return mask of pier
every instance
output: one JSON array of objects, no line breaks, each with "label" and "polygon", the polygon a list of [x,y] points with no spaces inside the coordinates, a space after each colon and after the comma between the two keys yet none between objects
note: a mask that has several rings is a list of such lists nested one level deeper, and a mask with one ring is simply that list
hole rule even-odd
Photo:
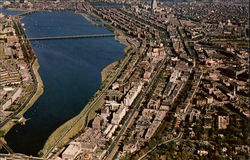
[{"label": "pier", "polygon": [[69,39],[84,38],[90,38],[105,37],[113,37],[116,35],[114,34],[96,34],[94,35],[82,35],[70,36],[66,36],[50,37],[44,37],[32,38],[28,38],[29,41],[40,40],[48,40],[63,39]]}]

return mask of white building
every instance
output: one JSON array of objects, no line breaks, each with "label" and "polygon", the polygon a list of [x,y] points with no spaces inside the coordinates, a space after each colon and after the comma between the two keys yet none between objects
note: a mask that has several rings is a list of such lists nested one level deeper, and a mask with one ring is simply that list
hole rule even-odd
[{"label": "white building", "polygon": [[117,101],[105,101],[105,107],[108,107],[111,111],[114,110],[120,109],[118,108],[122,105],[121,104],[116,102]]},{"label": "white building", "polygon": [[107,135],[110,131],[112,127],[112,124],[108,124],[107,128],[104,130],[103,134]]},{"label": "white building", "polygon": [[141,81],[138,85],[134,85],[134,86],[127,94],[123,101],[124,103],[124,105],[129,106],[131,105],[137,96],[140,92],[142,88],[143,84]]},{"label": "white building", "polygon": [[10,107],[15,100],[19,97],[20,97],[20,96],[22,92],[22,88],[21,87],[17,89],[16,89],[11,97],[5,102],[0,105],[0,109],[5,110]]},{"label": "white building", "polygon": [[179,70],[175,70],[171,75],[171,76],[169,81],[175,83],[175,81],[176,81],[179,76],[180,78],[181,72]]},{"label": "white building", "polygon": [[125,106],[121,106],[118,110],[118,111],[113,113],[113,117],[111,121],[112,124],[114,124],[118,125],[124,116],[125,116],[127,109]]},{"label": "white building", "polygon": [[79,142],[74,142],[70,144],[62,154],[62,158],[66,160],[71,160],[75,158],[77,156],[81,149],[80,144]]},{"label": "white building", "polygon": [[107,135],[107,138],[111,138],[115,131],[118,126],[119,125],[113,125],[110,131]]}]

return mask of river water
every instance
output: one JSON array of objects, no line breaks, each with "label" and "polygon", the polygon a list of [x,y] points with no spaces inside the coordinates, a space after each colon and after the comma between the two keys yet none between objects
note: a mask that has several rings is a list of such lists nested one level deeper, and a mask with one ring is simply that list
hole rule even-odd
[{"label": "river water", "polygon": [[10,11],[3,8],[0,8],[0,13],[2,13],[6,15],[15,15],[21,13],[21,11],[12,11],[14,10]]},{"label": "river water", "polygon": [[[105,66],[123,57],[123,50],[125,46],[121,44],[112,37],[104,37],[100,38],[71,39],[55,40],[50,40],[36,41],[32,42],[32,46],[38,58],[40,66],[39,72],[43,81],[45,89],[44,93],[25,114],[24,117],[31,119],[24,125],[15,125],[6,136],[7,143],[15,152],[30,155],[36,155],[38,151],[42,148],[46,140],[53,131],[63,123],[79,113],[90,98],[100,86],[101,80],[101,71]],[[25,16],[22,20],[24,24],[25,31],[28,37],[63,36],[70,35],[110,33],[110,31],[102,27],[95,26],[86,20],[80,15],[69,12],[39,12]]]}]

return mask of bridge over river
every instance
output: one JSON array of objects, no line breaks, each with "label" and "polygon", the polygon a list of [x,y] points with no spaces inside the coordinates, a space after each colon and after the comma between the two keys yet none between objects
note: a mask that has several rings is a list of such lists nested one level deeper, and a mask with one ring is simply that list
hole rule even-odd
[{"label": "bridge over river", "polygon": [[48,40],[63,39],[69,39],[84,38],[90,38],[105,37],[113,37],[116,35],[114,34],[97,34],[93,35],[82,35],[70,36],[66,36],[50,37],[41,37],[33,38],[29,38],[27,39],[31,41],[38,40]]},{"label": "bridge over river", "polygon": [[39,11],[37,10],[27,10],[29,11],[25,11],[15,15],[14,16],[18,17],[28,15]]}]

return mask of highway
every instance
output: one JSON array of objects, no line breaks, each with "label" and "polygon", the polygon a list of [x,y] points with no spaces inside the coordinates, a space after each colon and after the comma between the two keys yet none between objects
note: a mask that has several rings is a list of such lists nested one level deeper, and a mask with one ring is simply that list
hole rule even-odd
[{"label": "highway", "polygon": [[[22,105],[8,117],[3,121],[0,124],[0,128],[2,128],[4,126],[15,117],[23,110],[33,97],[37,90],[37,87],[38,83],[34,72],[33,69],[30,69],[30,71],[32,78],[34,81],[34,90],[32,92]],[[13,22],[17,28],[17,31],[19,35],[19,39],[20,38],[22,43],[19,43],[26,49],[24,50],[28,53],[31,53],[32,51],[27,49],[27,46],[25,45],[30,45],[29,43],[25,42],[27,43],[24,42],[25,40],[26,39],[22,37],[25,36],[23,31],[22,28],[20,29],[18,24],[15,22],[17,21],[12,19]],[[0,140],[0,144],[2,144],[5,150],[9,153],[13,154],[14,152],[9,146]],[[34,60],[31,64],[32,68],[34,64]],[[32,48],[30,46],[28,47]]]},{"label": "highway", "polygon": [[87,38],[91,38],[106,37],[113,37],[116,35],[114,34],[97,34],[93,35],[80,35],[70,36],[66,36],[50,37],[40,37],[28,38],[29,41],[42,40],[50,40],[65,39],[72,39]]},{"label": "highway", "polygon": [[18,153],[17,155],[17,153],[13,154],[6,154],[0,153],[0,159],[7,160],[48,160],[43,158],[37,157],[29,156]]},{"label": "highway", "polygon": [[[0,128],[1,128],[6,124],[14,117],[17,115],[18,115],[19,111],[20,113],[30,101],[35,93],[37,89],[37,83],[38,83],[36,79],[36,77],[34,73],[33,69],[30,69],[30,71],[32,78],[34,81],[34,89],[26,101],[12,114],[2,122],[0,124]],[[28,43],[21,43],[22,46],[23,44],[24,48],[25,46],[26,52],[32,52],[28,50],[27,49],[26,45],[31,45]],[[13,21],[17,27],[18,33],[20,34],[22,33],[15,20],[13,20]],[[22,38],[22,42],[24,41]],[[33,63],[32,61],[32,65],[33,67]]]},{"label": "highway", "polygon": [[129,116],[127,120],[126,120],[119,133],[112,142],[103,159],[112,160],[116,153],[118,148],[119,143],[122,138],[122,137],[127,129],[132,123],[138,111],[138,110],[140,103],[144,97],[144,96],[148,94],[148,92],[152,89],[153,85],[157,79],[158,76],[160,72],[163,68],[164,67],[167,60],[167,58],[165,58],[161,63],[158,70],[157,71],[154,75],[150,83],[147,87],[143,93],[139,94],[139,95],[135,101],[132,105],[133,107],[132,112]]},{"label": "highway", "polygon": [[0,139],[0,145],[4,146],[3,147],[8,153],[13,154],[14,152],[9,146]]}]

